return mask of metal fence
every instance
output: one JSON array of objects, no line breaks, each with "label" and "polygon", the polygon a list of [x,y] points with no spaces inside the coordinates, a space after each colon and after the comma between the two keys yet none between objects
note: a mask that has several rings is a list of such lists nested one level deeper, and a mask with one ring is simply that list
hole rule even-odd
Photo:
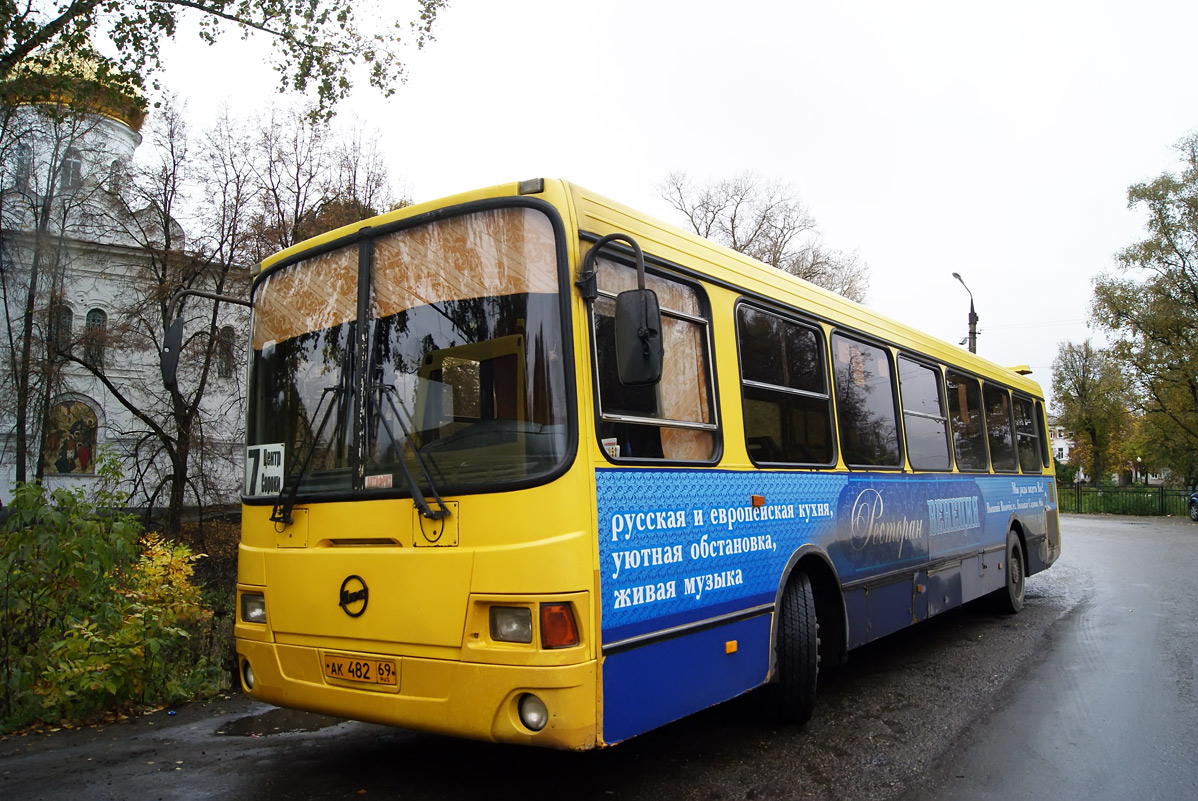
[{"label": "metal fence", "polygon": [[1128,487],[1106,488],[1081,485],[1062,485],[1058,484],[1059,507],[1062,512],[1077,513],[1096,513],[1147,516],[1187,515],[1189,492],[1181,489],[1168,489],[1164,487]]}]

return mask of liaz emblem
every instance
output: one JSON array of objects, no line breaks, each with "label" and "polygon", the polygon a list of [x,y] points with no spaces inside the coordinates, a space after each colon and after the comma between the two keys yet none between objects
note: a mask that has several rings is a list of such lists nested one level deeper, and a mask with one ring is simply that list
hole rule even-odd
[{"label": "liaz emblem", "polygon": [[356,618],[362,615],[365,611],[368,603],[369,591],[367,586],[362,578],[356,575],[350,575],[342,582],[339,593],[339,605],[348,616]]}]

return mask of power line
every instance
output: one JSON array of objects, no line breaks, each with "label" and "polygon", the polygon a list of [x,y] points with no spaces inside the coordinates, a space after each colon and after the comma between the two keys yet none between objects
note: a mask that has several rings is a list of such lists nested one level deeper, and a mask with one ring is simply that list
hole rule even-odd
[{"label": "power line", "polygon": [[1083,324],[1088,321],[1083,320],[1070,320],[1048,321],[1026,323],[1010,324],[988,325],[987,330],[1003,329],[1024,328],[1050,327],[1072,325]]}]

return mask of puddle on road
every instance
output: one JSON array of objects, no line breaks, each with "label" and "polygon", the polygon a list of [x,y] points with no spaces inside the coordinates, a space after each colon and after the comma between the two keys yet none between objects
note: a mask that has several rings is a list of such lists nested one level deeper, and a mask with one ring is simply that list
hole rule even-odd
[{"label": "puddle on road", "polygon": [[288,709],[276,708],[260,714],[241,718],[225,724],[215,732],[215,736],[259,737],[298,732],[314,732],[346,722],[341,718]]}]

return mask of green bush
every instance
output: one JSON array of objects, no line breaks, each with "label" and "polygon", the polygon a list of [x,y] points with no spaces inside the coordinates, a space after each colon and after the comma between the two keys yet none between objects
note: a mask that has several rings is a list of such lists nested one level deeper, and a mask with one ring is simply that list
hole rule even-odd
[{"label": "green bush", "polygon": [[196,557],[187,548],[144,533],[136,518],[118,511],[126,500],[114,490],[120,480],[115,461],[101,456],[99,489],[88,499],[81,491],[60,489],[49,492],[35,483],[18,486],[0,542],[0,732],[38,721],[87,720],[107,711],[176,702],[219,692],[225,679],[224,672],[206,658],[203,641],[211,618],[191,577]]},{"label": "green bush", "polygon": [[1055,464],[1055,470],[1056,478],[1059,484],[1073,484],[1079,471],[1078,467],[1058,461]]}]

